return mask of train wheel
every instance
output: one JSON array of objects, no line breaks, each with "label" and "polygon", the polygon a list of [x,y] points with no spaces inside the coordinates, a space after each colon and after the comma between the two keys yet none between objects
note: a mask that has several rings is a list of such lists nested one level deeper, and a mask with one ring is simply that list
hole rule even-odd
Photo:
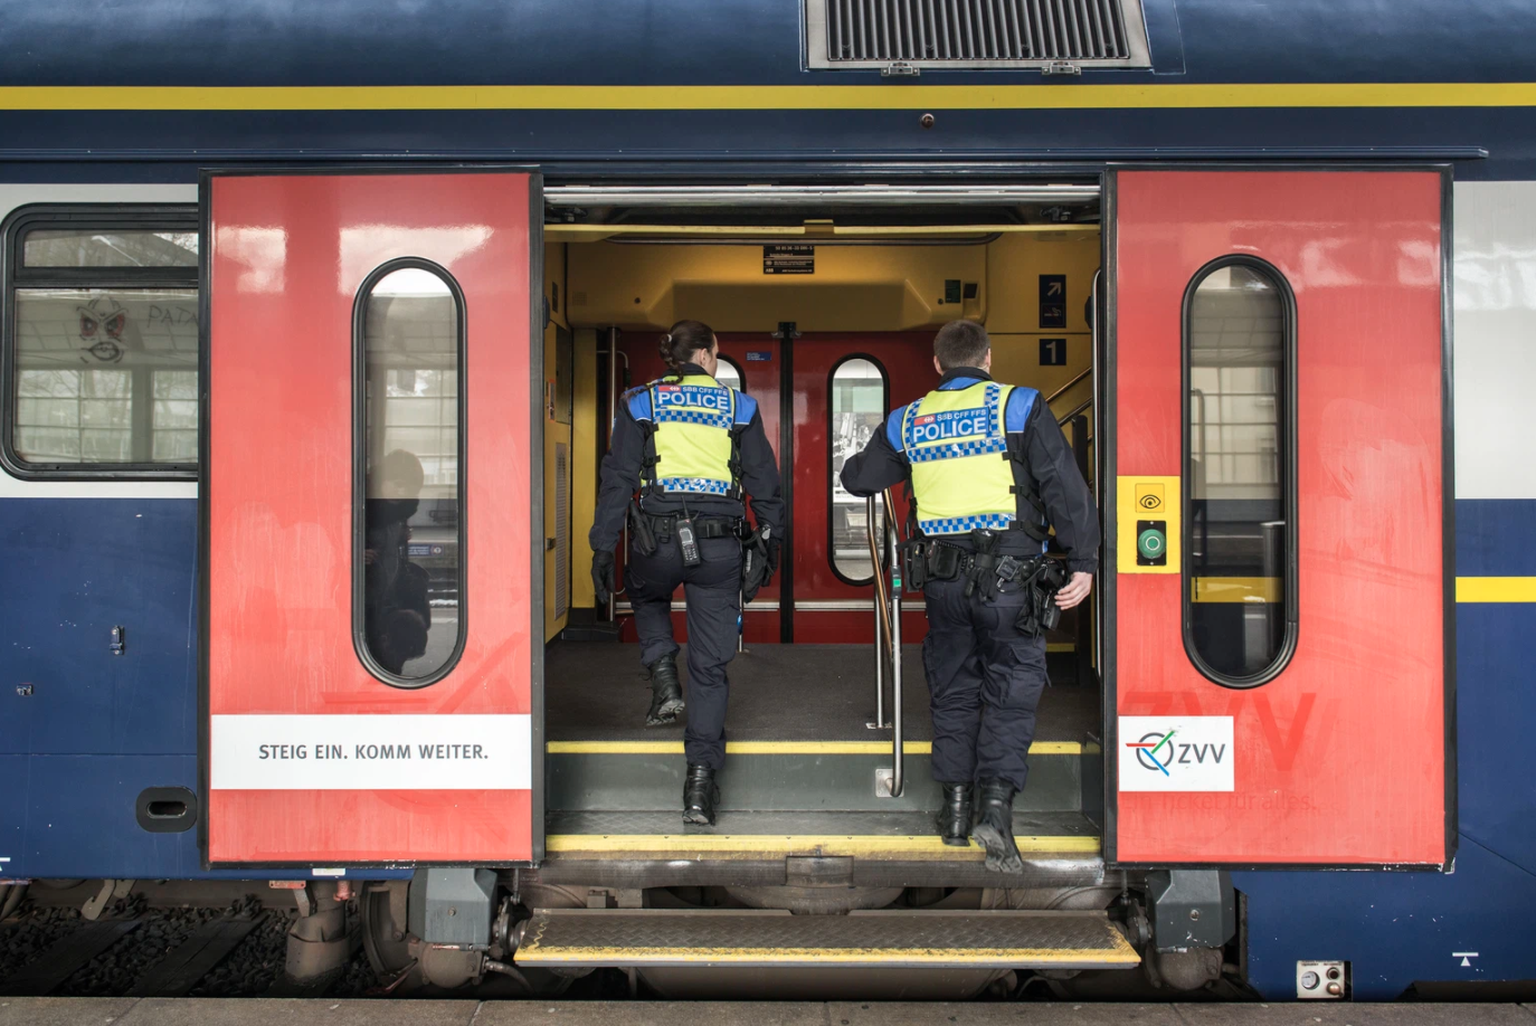
[{"label": "train wheel", "polygon": [[410,953],[406,925],[408,881],[391,881],[386,883],[373,883],[366,886],[359,902],[359,908],[363,945],[373,970],[384,984],[392,987],[406,982],[403,977],[413,967],[414,959]]}]

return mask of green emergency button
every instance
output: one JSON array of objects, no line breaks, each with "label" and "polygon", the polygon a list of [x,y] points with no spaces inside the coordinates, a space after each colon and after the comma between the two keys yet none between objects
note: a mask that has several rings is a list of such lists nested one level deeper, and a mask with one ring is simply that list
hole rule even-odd
[{"label": "green emergency button", "polygon": [[1157,560],[1163,558],[1166,553],[1166,539],[1164,531],[1157,528],[1149,527],[1142,530],[1138,535],[1137,544],[1138,553],[1144,560]]}]

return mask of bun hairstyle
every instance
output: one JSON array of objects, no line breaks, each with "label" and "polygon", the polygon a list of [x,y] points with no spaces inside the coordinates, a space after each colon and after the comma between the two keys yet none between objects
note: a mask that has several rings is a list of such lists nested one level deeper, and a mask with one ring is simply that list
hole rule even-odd
[{"label": "bun hairstyle", "polygon": [[682,320],[673,325],[669,332],[662,337],[658,352],[672,374],[680,379],[682,375],[681,364],[693,362],[693,353],[711,350],[714,343],[714,332],[708,325],[696,320]]}]

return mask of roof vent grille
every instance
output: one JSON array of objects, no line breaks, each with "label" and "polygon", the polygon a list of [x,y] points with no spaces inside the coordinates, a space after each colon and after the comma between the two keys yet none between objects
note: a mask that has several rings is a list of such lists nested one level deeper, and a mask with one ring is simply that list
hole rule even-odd
[{"label": "roof vent grille", "polygon": [[1144,66],[1148,63],[1144,28],[1138,0],[806,0],[810,66],[816,68],[889,66],[897,63],[919,67],[980,68],[1042,66],[1063,61],[1093,65]]}]

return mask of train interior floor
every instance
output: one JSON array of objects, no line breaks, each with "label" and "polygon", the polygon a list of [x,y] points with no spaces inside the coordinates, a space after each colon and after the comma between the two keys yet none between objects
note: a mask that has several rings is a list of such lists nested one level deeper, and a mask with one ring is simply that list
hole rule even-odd
[{"label": "train interior floor", "polygon": [[[919,645],[903,648],[904,787],[895,797],[889,794],[892,754],[891,729],[869,729],[874,716],[873,650],[867,645],[754,645],[731,662],[727,758],[720,775],[719,817],[715,828],[684,828],[678,814],[684,768],[684,721],[657,729],[643,726],[650,695],[635,645],[606,642],[558,642],[549,648],[546,664],[546,821],[551,858],[603,858],[619,852],[660,860],[699,848],[699,833],[714,833],[709,850],[723,859],[800,853],[967,860],[981,852],[941,846],[931,822],[941,797],[929,771],[932,731]],[[1098,689],[1079,686],[1071,666],[1064,667],[1042,698],[1027,787],[1015,800],[1015,831],[1025,852],[1098,855],[1102,783]]]},{"label": "train interior floor", "polygon": [[[890,741],[890,731],[867,728],[875,718],[874,651],[871,645],[752,644],[729,665],[730,697],[727,731],[729,741]],[[674,725],[648,728],[643,721],[651,694],[636,644],[559,641],[548,647],[545,670],[546,734],[549,741],[661,741],[682,738],[687,714]],[[1099,692],[1077,684],[1069,653],[1050,657],[1051,686],[1046,689],[1039,708],[1036,742],[1083,742],[1100,734]],[[903,733],[906,741],[932,741],[932,726],[920,644],[903,647]],[[686,696],[688,684],[686,645],[677,658]],[[889,721],[891,693],[887,682],[886,716]]]}]

